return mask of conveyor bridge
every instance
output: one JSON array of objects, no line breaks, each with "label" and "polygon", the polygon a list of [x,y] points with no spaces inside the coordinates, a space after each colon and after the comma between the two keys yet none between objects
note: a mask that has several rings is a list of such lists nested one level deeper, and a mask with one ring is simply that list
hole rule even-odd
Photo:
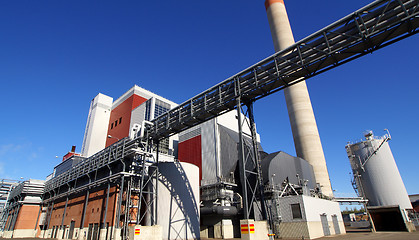
[{"label": "conveyor bridge", "polygon": [[254,101],[281,90],[291,85],[312,77],[360,57],[417,33],[419,22],[418,16],[419,0],[378,0],[307,37],[299,41],[293,45],[261,61],[190,99],[154,120],[154,127],[152,135],[155,139],[161,139],[177,133],[215,117],[225,112],[236,108],[236,99],[241,98],[242,102]]}]

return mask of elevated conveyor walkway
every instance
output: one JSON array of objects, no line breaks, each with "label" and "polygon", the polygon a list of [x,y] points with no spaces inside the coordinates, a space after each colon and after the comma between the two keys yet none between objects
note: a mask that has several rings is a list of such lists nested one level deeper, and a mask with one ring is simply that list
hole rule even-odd
[{"label": "elevated conveyor walkway", "polygon": [[177,133],[215,117],[225,112],[236,108],[236,99],[240,97],[242,102],[253,101],[262,98],[298,82],[312,77],[372,52],[417,33],[419,24],[418,11],[419,0],[378,0],[368,5],[332,24],[309,36],[289,47],[263,60],[190,99],[163,115],[154,120],[153,138],[160,139]]}]

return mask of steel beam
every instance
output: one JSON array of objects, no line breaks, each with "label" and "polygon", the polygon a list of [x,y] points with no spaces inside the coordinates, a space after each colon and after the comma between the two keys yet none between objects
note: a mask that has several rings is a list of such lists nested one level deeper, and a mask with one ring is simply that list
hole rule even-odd
[{"label": "steel beam", "polygon": [[242,101],[254,101],[279,91],[287,87],[375,51],[395,42],[417,33],[419,24],[418,11],[418,0],[379,0],[368,5],[277,53],[246,69],[183,103],[152,121],[154,125],[151,134],[154,139],[161,139],[180,132],[207,120],[211,119],[236,107],[235,100],[237,96],[234,89],[237,80],[241,89],[240,96]]}]

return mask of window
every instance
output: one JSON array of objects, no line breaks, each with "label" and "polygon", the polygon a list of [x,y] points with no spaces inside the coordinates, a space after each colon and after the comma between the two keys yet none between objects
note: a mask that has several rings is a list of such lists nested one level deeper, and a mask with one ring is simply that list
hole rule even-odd
[{"label": "window", "polygon": [[121,124],[122,118],[121,116],[119,119],[119,124]]},{"label": "window", "polygon": [[111,129],[113,129],[114,125],[114,123],[111,124]]},{"label": "window", "polygon": [[156,118],[170,110],[170,106],[169,104],[164,102],[157,99],[156,98],[155,111],[154,117]]},{"label": "window", "polygon": [[118,122],[118,120],[116,120],[115,123],[115,128],[117,126]]},{"label": "window", "polygon": [[145,120],[150,121],[150,117],[151,105],[151,99],[149,99],[148,101],[147,99],[146,105]]},{"label": "window", "polygon": [[159,152],[165,154],[169,154],[169,138],[166,138],[162,140],[159,143]]},{"label": "window", "polygon": [[302,215],[300,205],[299,203],[295,204],[291,204],[291,208],[293,219],[302,219]]}]

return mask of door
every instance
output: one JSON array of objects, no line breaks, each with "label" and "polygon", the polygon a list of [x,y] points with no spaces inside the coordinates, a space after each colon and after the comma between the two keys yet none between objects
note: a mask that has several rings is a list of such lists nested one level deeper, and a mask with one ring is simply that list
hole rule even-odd
[{"label": "door", "polygon": [[71,221],[69,230],[68,239],[72,239],[73,238],[75,223],[75,221]]},{"label": "door", "polygon": [[328,225],[327,215],[325,214],[321,214],[323,215],[320,215],[322,226],[324,234],[324,236],[329,236],[330,234],[329,223]]},{"label": "door", "polygon": [[93,229],[93,233],[92,240],[98,240],[99,230],[99,224],[97,223],[95,223]]},{"label": "door", "polygon": [[87,239],[87,240],[91,240],[92,238],[93,224],[89,224],[88,228]]},{"label": "door", "polygon": [[332,215],[332,221],[334,226],[335,234],[341,234],[339,226],[339,224],[338,220],[337,215]]},{"label": "door", "polygon": [[62,226],[62,231],[63,229],[62,235],[62,239],[65,239],[66,226],[64,226],[66,225]]}]

